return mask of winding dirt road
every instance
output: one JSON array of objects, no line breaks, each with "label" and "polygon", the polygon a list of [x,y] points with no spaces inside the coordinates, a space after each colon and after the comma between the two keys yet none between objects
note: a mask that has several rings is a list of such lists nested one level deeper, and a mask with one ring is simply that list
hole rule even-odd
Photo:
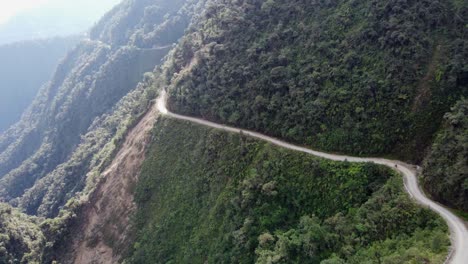
[{"label": "winding dirt road", "polygon": [[331,160],[339,161],[360,162],[371,162],[387,166],[398,171],[404,175],[404,181],[406,190],[412,198],[422,205],[427,207],[437,213],[445,219],[449,227],[451,235],[452,245],[451,251],[447,259],[446,263],[457,264],[468,264],[468,232],[464,222],[450,211],[437,203],[429,199],[421,190],[418,184],[417,173],[414,165],[407,164],[400,161],[377,158],[364,158],[331,154],[317,151],[285,142],[259,133],[218,124],[208,121],[202,119],[184,116],[169,112],[166,106],[167,95],[163,90],[157,101],[157,108],[161,114],[177,119],[184,120],[210,127],[234,133],[241,133],[262,140],[267,141],[275,145],[289,149],[310,154],[319,157]]}]

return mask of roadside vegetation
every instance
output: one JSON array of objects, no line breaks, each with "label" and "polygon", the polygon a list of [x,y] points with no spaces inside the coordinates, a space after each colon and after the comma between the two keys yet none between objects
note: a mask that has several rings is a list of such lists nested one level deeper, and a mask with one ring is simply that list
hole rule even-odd
[{"label": "roadside vegetation", "polygon": [[231,134],[180,121],[161,118],[154,132],[154,141],[144,165],[135,193],[138,210],[135,220],[137,235],[132,254],[127,260],[131,263],[368,263],[400,263],[414,261],[428,263],[443,263],[449,243],[447,228],[442,219],[427,209],[421,208],[409,199],[402,186],[402,178],[391,170],[377,165],[330,161],[283,149],[236,134]]},{"label": "roadside vegetation", "polygon": [[42,220],[38,218],[29,216],[19,212],[18,210],[0,202],[0,263],[10,264],[25,263],[37,264],[41,263],[41,258],[42,250],[45,245],[46,240],[39,225]]},{"label": "roadside vegetation", "polygon": [[[421,162],[425,149],[430,153],[424,162],[424,182],[429,192],[438,200],[467,212],[466,101],[468,81],[467,0],[377,0],[355,1],[253,0],[231,1],[205,0],[128,0],[112,10],[90,31],[90,39],[81,43],[63,60],[51,82],[45,86],[20,122],[0,136],[0,200],[11,205],[0,204],[0,262],[47,263],[73,255],[73,242],[80,222],[87,220],[81,209],[83,204],[94,205],[89,199],[103,179],[101,173],[107,168],[128,132],[153,102],[159,88],[169,88],[169,106],[174,112],[254,130],[314,148],[357,155],[388,155],[412,162]],[[161,118],[154,129],[153,140],[138,183],[135,187],[136,215],[132,216],[136,238],[127,238],[130,252],[125,261],[129,263],[386,263],[444,263],[449,244],[447,227],[440,217],[410,200],[403,188],[401,177],[388,168],[375,165],[330,161],[279,148],[263,142],[175,120]],[[100,241],[93,241],[87,244],[93,251]],[[165,64],[147,75],[164,59]],[[106,244],[112,248],[114,242],[107,238]]]},{"label": "roadside vegetation", "polygon": [[[468,97],[468,0],[437,1],[425,0],[313,1],[307,4],[301,0],[278,0],[240,2],[212,1],[198,22],[194,24],[176,49],[166,68],[170,94],[168,107],[175,112],[253,130],[325,151],[343,153],[359,156],[385,156],[418,164],[425,160],[425,186],[435,199],[449,206],[468,212],[468,185],[466,146],[467,129],[462,120],[467,113],[456,106],[457,114],[447,114],[463,96]],[[444,116],[453,116],[447,122]]]},{"label": "roadside vegetation", "polygon": [[444,116],[444,125],[442,129],[435,139],[430,152],[424,162],[423,169],[423,185],[434,198],[461,211],[459,214],[468,220],[468,99],[463,99],[456,104],[451,111]]},{"label": "roadside vegetation", "polygon": [[177,49],[169,73],[171,88],[169,106],[174,112],[198,116],[221,123],[251,129],[323,150],[359,155],[392,155],[402,160],[418,162],[423,159],[423,152],[431,143],[434,133],[438,131],[444,116],[462,95],[468,95],[468,26],[468,2],[464,0],[441,1],[437,0],[371,0],[365,1],[347,0],[331,1],[273,0],[262,1],[249,0],[245,1],[212,1],[201,18],[185,36]]}]

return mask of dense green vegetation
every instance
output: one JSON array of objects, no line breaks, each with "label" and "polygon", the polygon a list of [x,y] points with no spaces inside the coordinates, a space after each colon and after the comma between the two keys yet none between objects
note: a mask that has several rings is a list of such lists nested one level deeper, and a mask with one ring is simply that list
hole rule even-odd
[{"label": "dense green vegetation", "polygon": [[[185,0],[127,0],[107,14],[90,32],[90,37],[72,50],[62,62],[50,83],[43,88],[20,122],[0,136],[0,201],[9,203],[30,214],[48,218],[29,217],[6,205],[0,204],[0,261],[49,263],[73,252],[72,243],[77,222],[86,218],[82,213],[83,203],[91,207],[95,188],[104,181],[101,174],[112,159],[129,130],[147,110],[160,88],[169,87],[171,108],[178,112],[260,131],[292,141],[328,150],[359,154],[394,154],[406,159],[419,160],[421,151],[428,146],[450,106],[467,93],[468,77],[467,7],[466,0],[436,1],[397,0],[337,1],[271,0],[207,1]],[[404,193],[401,178],[389,169],[375,165],[333,162],[278,148],[263,142],[182,122],[161,118],[154,132],[154,140],[135,192],[138,210],[134,218],[136,241],[128,241],[131,253],[126,260],[131,263],[413,263],[443,263],[449,243],[446,226],[437,215],[413,203]],[[463,209],[466,202],[466,100],[458,104],[449,115],[424,165],[426,183],[434,197]],[[164,58],[166,62],[162,68],[150,73]],[[171,53],[172,44],[185,34]],[[461,191],[447,196],[448,189]]]},{"label": "dense green vegetation", "polygon": [[0,46],[0,88],[1,92],[0,103],[0,133],[5,130],[11,125],[20,119],[21,115],[30,104],[38,92],[40,87],[49,80],[60,61],[66,54],[78,41],[78,37],[68,37],[66,38],[57,38],[42,40],[27,41]]},{"label": "dense green vegetation", "polygon": [[[112,109],[118,101],[130,91],[136,87],[144,72],[151,70],[168,50],[156,50],[149,53],[133,47],[122,47],[114,51],[100,43],[90,43],[81,45],[68,56],[52,81],[49,86],[44,87],[27,114],[23,117],[21,122],[8,131],[3,137],[7,140],[13,138],[10,144],[5,144],[5,148],[0,155],[0,197],[7,201],[20,197],[40,179],[50,173],[67,160],[82,140],[81,136],[87,133],[95,120],[103,115],[112,113]],[[73,175],[74,180],[83,179],[87,170],[76,172],[84,175]],[[64,80],[60,79],[62,71],[66,72]],[[72,64],[72,69],[69,73],[68,64]],[[0,145],[5,141],[0,140]]]},{"label": "dense green vegetation", "polygon": [[170,106],[174,111],[255,130],[325,150],[359,154],[394,154],[400,158],[415,161],[423,159],[421,153],[430,143],[433,133],[437,131],[444,115],[462,94],[468,95],[468,50],[467,31],[468,1],[408,0],[372,0],[362,1],[350,0],[328,1],[280,0],[246,0],[242,1],[211,1],[202,16],[179,45],[167,73],[171,87]]},{"label": "dense green vegetation", "polygon": [[462,210],[468,213],[468,114],[468,99],[463,99],[453,107],[451,112],[445,115],[445,120],[443,129],[437,136],[430,152],[424,162],[423,171],[423,184],[427,191],[435,198],[443,203]]},{"label": "dense green vegetation", "polygon": [[446,227],[441,219],[426,209],[420,208],[411,201],[403,191],[401,178],[387,168],[374,165],[327,161],[277,147],[239,135],[231,134],[171,119],[161,119],[154,132],[154,141],[142,171],[135,195],[139,210],[134,220],[138,231],[133,253],[127,260],[131,263],[251,263],[342,263],[400,263],[407,261],[415,261],[427,263],[443,263],[447,250],[448,240]]},{"label": "dense green vegetation", "polygon": [[19,207],[23,208],[30,214],[52,217],[56,216],[59,212],[60,208],[77,195],[81,193],[89,193],[94,189],[101,178],[101,173],[111,161],[115,153],[119,150],[120,144],[123,141],[127,131],[131,128],[148,109],[154,96],[156,95],[155,89],[150,89],[152,79],[148,73],[145,83],[140,84],[138,88],[130,93],[121,100],[110,113],[104,115],[96,119],[91,126],[89,132],[84,135],[81,141],[68,160],[56,167],[54,170],[35,182],[34,186],[27,190],[20,199],[17,199]]},{"label": "dense green vegetation", "polygon": [[[88,203],[88,197],[102,180],[101,173],[112,159],[129,130],[147,110],[157,94],[156,78],[150,73],[170,49],[170,44],[180,37],[198,8],[203,7],[203,1],[180,1],[170,4],[166,1],[159,0],[151,1],[127,1],[113,10],[92,30],[91,39],[82,42],[66,56],[49,84],[43,88],[20,122],[0,136],[0,201],[7,201],[28,213],[52,218],[41,222],[30,220],[23,214],[15,223],[34,223],[44,236],[39,249],[32,254],[30,248],[25,246],[17,247],[7,246],[5,255],[19,259],[27,255],[30,263],[37,260],[41,263],[50,263],[66,253],[73,234],[72,228],[76,223],[83,203]],[[0,234],[17,233],[18,226],[8,225],[1,230]]]},{"label": "dense green vegetation", "polygon": [[40,254],[45,243],[45,238],[38,224],[41,220],[23,214],[8,205],[0,203],[0,263],[11,264],[19,263],[24,264],[28,263],[35,264],[40,264]]},{"label": "dense green vegetation", "polygon": [[[69,53],[59,66],[51,82],[42,88],[39,94],[20,122],[0,136],[0,200],[20,207],[30,214],[52,217],[57,215],[59,211],[69,200],[82,192],[88,183],[87,191],[92,190],[97,181],[99,174],[111,157],[127,130],[148,107],[150,101],[155,95],[154,90],[147,90],[153,78],[149,74],[137,90],[137,88],[145,73],[153,70],[170,50],[172,42],[182,36],[184,28],[188,25],[196,7],[191,1],[126,1],[117,8],[113,9],[91,32],[91,39],[83,41]],[[150,38],[140,41],[142,33]],[[174,33],[168,37],[167,32]]]}]

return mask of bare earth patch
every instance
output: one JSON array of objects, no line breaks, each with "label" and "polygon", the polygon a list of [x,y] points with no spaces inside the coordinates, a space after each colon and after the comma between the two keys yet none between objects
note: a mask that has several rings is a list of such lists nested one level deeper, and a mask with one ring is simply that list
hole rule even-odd
[{"label": "bare earth patch", "polygon": [[141,166],[145,159],[146,147],[151,142],[151,131],[155,124],[158,114],[155,104],[128,134],[120,150],[109,167],[103,174],[103,180],[90,197],[88,204],[84,205],[83,212],[78,218],[80,234],[75,234],[70,254],[64,262],[80,264],[95,263],[118,263],[122,256],[128,248],[129,240],[133,235],[130,218],[137,208],[133,198],[133,190],[138,178]]}]

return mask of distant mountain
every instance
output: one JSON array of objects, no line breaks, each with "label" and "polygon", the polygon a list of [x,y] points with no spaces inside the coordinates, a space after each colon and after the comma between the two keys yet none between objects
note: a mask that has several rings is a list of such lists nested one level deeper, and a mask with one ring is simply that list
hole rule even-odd
[{"label": "distant mountain", "polygon": [[[187,14],[177,12],[188,1],[184,0],[170,2],[141,0],[135,2],[129,1],[110,11],[92,31],[91,38],[81,42],[62,60],[50,82],[42,88],[30,107],[17,124],[0,136],[0,200],[20,205],[27,213],[45,216],[55,216],[68,199],[84,188],[86,171],[94,163],[93,156],[104,147],[96,148],[98,141],[103,141],[116,135],[119,130],[105,121],[106,115],[115,114],[116,105],[123,97],[136,88],[146,72],[151,72],[161,61],[169,51],[175,39],[166,32],[177,33],[181,37],[189,22]],[[107,129],[111,125],[108,137],[101,132],[95,135],[98,139],[83,145],[83,136],[99,127]],[[161,9],[159,19],[152,19],[148,10],[157,10],[156,5]],[[112,120],[118,120],[117,126],[128,126],[131,122],[124,122],[123,117],[117,115]],[[153,36],[150,40],[141,36]],[[151,29],[144,35],[145,29]],[[29,78],[25,71],[24,78]],[[170,13],[169,18],[163,15]]]},{"label": "distant mountain", "polygon": [[4,24],[0,26],[0,44],[2,44],[26,40],[42,38],[48,38],[58,36],[66,36],[74,34],[84,33],[102,16],[114,6],[122,0],[102,0],[98,1],[88,0],[77,1],[65,0],[53,0],[37,8],[27,10],[17,15]]},{"label": "distant mountain", "polygon": [[[41,226],[48,241],[43,258],[54,260],[62,247],[71,240],[66,237],[67,232],[58,230],[67,227],[73,217],[66,212],[78,210],[77,203],[69,201],[91,194],[102,180],[101,173],[113,158],[129,130],[147,110],[156,95],[156,86],[152,84],[152,71],[170,51],[174,43],[183,35],[195,13],[199,1],[185,0],[170,1],[162,0],[129,0],[110,11],[91,31],[90,38],[82,41],[72,49],[61,62],[49,83],[42,87],[35,99],[20,121],[0,136],[0,202],[8,202],[27,214],[58,218]],[[25,259],[24,253],[30,253],[28,262],[51,263],[45,260],[36,260],[42,257],[31,253],[34,249],[16,241],[5,241],[7,252],[11,253],[11,259]],[[15,212],[12,216],[7,206],[5,218],[18,217]],[[120,241],[126,246],[128,241]],[[0,253],[2,240],[0,235]]]},{"label": "distant mountain", "polygon": [[78,42],[79,36],[56,38],[21,42],[0,46],[0,91],[2,96],[0,98],[0,132],[6,129],[15,122],[18,121],[21,115],[30,104],[41,86],[49,80],[60,60],[65,56],[66,52]]}]

